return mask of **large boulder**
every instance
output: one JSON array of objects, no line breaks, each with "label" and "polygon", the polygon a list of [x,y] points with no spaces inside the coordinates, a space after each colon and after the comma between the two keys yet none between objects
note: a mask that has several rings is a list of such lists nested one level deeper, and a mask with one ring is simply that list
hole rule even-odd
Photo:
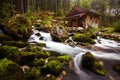
[{"label": "large boulder", "polygon": [[42,74],[50,74],[57,75],[61,73],[62,69],[62,64],[57,60],[53,60],[49,62],[44,65],[41,69]]},{"label": "large boulder", "polygon": [[95,42],[89,35],[78,33],[77,33],[73,36],[73,40],[77,42],[81,42],[86,43],[95,44]]},{"label": "large boulder", "polygon": [[88,69],[93,72],[99,75],[105,76],[106,75],[106,71],[104,70],[103,66],[100,62],[100,61],[97,60],[90,52],[86,52],[82,57],[82,67],[86,69]]},{"label": "large boulder", "polygon": [[12,17],[8,22],[7,26],[4,27],[4,29],[5,33],[9,34],[11,36],[16,40],[18,40],[27,41],[31,34],[32,34],[31,23],[31,22],[26,16],[22,15],[16,15]]},{"label": "large boulder", "polygon": [[65,41],[68,37],[68,33],[65,29],[64,27],[54,26],[51,31],[51,35],[53,39],[53,41],[60,42]]},{"label": "large boulder", "polygon": [[23,72],[20,66],[14,62],[11,61],[5,58],[5,59],[0,60],[0,80],[23,80]]},{"label": "large boulder", "polygon": [[38,80],[38,79],[40,75],[40,71],[36,68],[34,67],[32,68],[28,71],[27,72],[24,77],[25,79],[26,80]]},{"label": "large boulder", "polygon": [[10,59],[15,62],[19,62],[21,55],[21,54],[18,48],[17,47],[9,46],[0,46],[0,59],[5,58],[5,57],[9,59]]}]

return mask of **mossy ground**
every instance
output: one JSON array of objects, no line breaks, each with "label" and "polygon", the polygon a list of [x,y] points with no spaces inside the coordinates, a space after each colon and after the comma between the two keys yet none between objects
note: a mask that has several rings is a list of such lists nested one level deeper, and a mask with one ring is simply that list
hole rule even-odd
[{"label": "mossy ground", "polygon": [[[6,66],[8,66],[6,64],[15,63],[15,65],[16,63],[19,67],[23,65],[27,65],[31,68],[30,69],[29,71],[28,69],[24,75],[22,69],[21,71],[22,75],[21,73],[22,78],[20,78],[21,80],[25,79],[26,80],[52,80],[59,75],[62,74],[63,67],[67,64],[69,64],[70,59],[71,60],[70,56],[66,55],[58,56],[54,55],[49,52],[42,49],[43,48],[37,45],[42,45],[40,44],[36,45],[32,44],[28,44],[25,49],[21,50],[18,49],[20,48],[13,46],[9,46],[1,45],[0,48],[0,58],[1,60],[5,58],[6,58],[5,61],[8,61],[4,65],[3,64],[1,61],[0,62],[0,67],[1,69]],[[10,71],[13,70],[14,73],[14,70],[17,70],[15,69],[11,69],[9,72],[10,73],[12,73],[10,74],[14,76],[12,77],[9,77],[9,74],[6,79],[4,76],[0,77],[4,80],[8,80],[8,78],[13,78],[12,79],[9,80],[15,79],[13,80],[17,80],[15,78],[17,77]],[[51,57],[53,58],[51,60],[47,60]],[[45,76],[47,75],[50,74],[50,76],[48,77]],[[1,66],[2,66],[2,64],[4,66],[2,68]],[[0,74],[2,74],[1,71]],[[6,74],[8,73],[3,74],[6,75]],[[13,77],[15,77],[14,79]]]}]

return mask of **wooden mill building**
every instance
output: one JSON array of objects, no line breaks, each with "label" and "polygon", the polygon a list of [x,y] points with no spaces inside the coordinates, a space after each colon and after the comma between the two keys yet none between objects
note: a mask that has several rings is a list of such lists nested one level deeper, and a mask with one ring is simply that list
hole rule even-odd
[{"label": "wooden mill building", "polygon": [[67,20],[66,26],[71,27],[82,27],[86,29],[89,27],[98,27],[99,26],[100,16],[100,15],[92,11],[87,10],[82,8],[78,6],[77,6],[73,7],[73,8],[70,12],[64,19],[66,22]]}]

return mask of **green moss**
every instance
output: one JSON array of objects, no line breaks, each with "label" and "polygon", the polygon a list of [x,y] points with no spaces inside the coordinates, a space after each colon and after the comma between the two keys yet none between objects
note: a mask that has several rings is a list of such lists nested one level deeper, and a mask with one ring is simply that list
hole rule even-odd
[{"label": "green moss", "polygon": [[0,80],[23,80],[23,73],[21,67],[17,64],[5,58],[5,59],[0,60]]},{"label": "green moss", "polygon": [[44,59],[47,58],[51,55],[50,53],[46,51],[41,49],[41,47],[29,45],[27,48],[28,49],[24,52],[21,52],[22,55],[20,63],[22,64],[20,65],[29,64],[27,65],[31,64],[31,63],[35,58],[39,58],[37,59],[42,58]]},{"label": "green moss", "polygon": [[36,59],[33,61],[34,66],[43,66],[45,64],[45,60],[41,58],[41,59],[34,58]]},{"label": "green moss", "polygon": [[37,58],[44,58],[42,59],[47,58],[51,56],[50,52],[43,50],[42,51],[38,51],[37,54]]},{"label": "green moss", "polygon": [[105,76],[106,72],[103,67],[101,63],[89,52],[85,53],[82,57],[82,67],[86,69],[88,69],[95,73],[99,75]]},{"label": "green moss", "polygon": [[63,62],[66,61],[70,61],[70,59],[71,59],[69,55],[62,55],[64,56],[60,56],[56,57],[59,58],[57,59]]},{"label": "green moss", "polygon": [[39,58],[46,58],[50,56],[51,55],[48,51],[42,50],[42,48],[38,46],[35,46],[31,44],[29,46],[28,44],[27,51],[36,53],[36,57]]},{"label": "green moss", "polygon": [[44,43],[40,43],[36,46],[45,47],[46,47],[46,44]]},{"label": "green moss", "polygon": [[116,32],[120,32],[120,20],[117,21],[113,24],[114,28],[115,33]]},{"label": "green moss", "polygon": [[95,42],[89,35],[77,33],[73,36],[73,39],[74,41],[86,43],[95,44]]},{"label": "green moss", "polygon": [[120,76],[120,64],[115,64],[113,67],[114,72],[115,70]]},{"label": "green moss", "polygon": [[18,64],[23,65],[30,65],[32,61],[36,58],[36,53],[34,52],[21,52],[22,56],[21,57],[20,63]]},{"label": "green moss", "polygon": [[27,46],[29,44],[27,42],[17,41],[4,41],[3,40],[2,45],[13,46],[21,48]]},{"label": "green moss", "polygon": [[21,55],[21,54],[18,48],[17,47],[9,46],[0,46],[0,58],[5,58],[5,57],[12,60],[16,62],[19,62]]},{"label": "green moss", "polygon": [[43,66],[41,70],[42,74],[50,74],[48,73],[55,75],[56,75],[60,74],[62,69],[62,65],[59,61],[55,60],[54,60],[52,61],[51,61],[47,63]]},{"label": "green moss", "polygon": [[9,41],[13,40],[12,37],[8,36],[9,35],[0,34],[0,43],[4,42],[5,41]]},{"label": "green moss", "polygon": [[36,68],[34,67],[32,68],[26,73],[24,77],[25,79],[26,80],[38,80],[38,79],[40,75],[40,71]]},{"label": "green moss", "polygon": [[30,36],[32,33],[32,29],[30,28],[31,26],[31,22],[26,16],[22,15],[16,15],[12,17],[8,22],[7,27],[6,25],[4,29],[6,33],[10,35],[16,40],[18,40],[27,41]]}]

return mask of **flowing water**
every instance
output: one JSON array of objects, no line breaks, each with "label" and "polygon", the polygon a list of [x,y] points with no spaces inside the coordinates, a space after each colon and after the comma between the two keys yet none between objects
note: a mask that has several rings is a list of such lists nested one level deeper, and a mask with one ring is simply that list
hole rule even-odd
[{"label": "flowing water", "polygon": [[[54,51],[58,52],[62,54],[69,54],[72,58],[73,59],[76,73],[79,75],[80,79],[73,79],[76,80],[105,80],[107,79],[95,79],[88,74],[84,71],[81,68],[81,60],[82,56],[84,53],[89,51],[93,53],[92,54],[96,57],[101,59],[112,60],[120,60],[120,55],[118,54],[120,51],[119,52],[120,48],[120,43],[119,43],[115,41],[104,39],[99,37],[95,40],[96,42],[97,43],[93,46],[98,47],[104,49],[108,49],[112,50],[110,49],[114,50],[111,52],[107,52],[100,50],[87,49],[78,47],[72,47],[66,44],[56,42],[52,41],[52,37],[51,37],[50,33],[47,33],[36,30],[33,29],[34,34],[33,35],[31,35],[30,39],[27,41],[31,42],[44,43],[46,44],[46,47],[44,48],[45,50]],[[34,35],[37,33],[39,33],[42,35],[40,36]],[[38,38],[43,37],[43,40],[41,40]],[[107,80],[112,80],[113,79],[109,79]]]}]

